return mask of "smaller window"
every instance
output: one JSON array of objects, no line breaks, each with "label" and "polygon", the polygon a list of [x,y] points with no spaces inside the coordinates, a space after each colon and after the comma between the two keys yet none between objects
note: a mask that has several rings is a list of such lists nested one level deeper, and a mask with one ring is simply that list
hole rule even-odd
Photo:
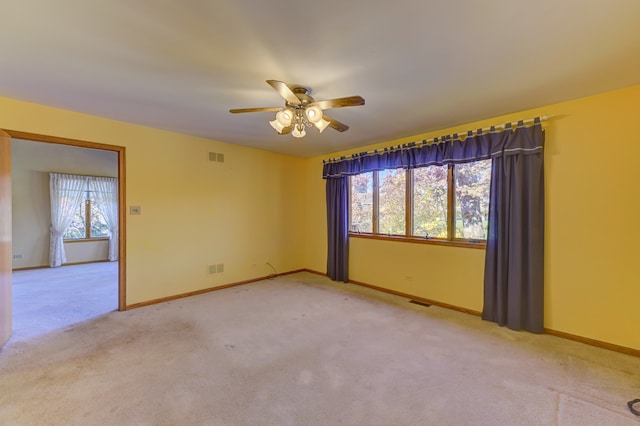
[{"label": "smaller window", "polygon": [[[76,211],[70,224],[65,231],[62,239],[69,240],[75,240],[97,238],[109,238],[108,226],[104,217],[97,204],[94,196],[91,191],[85,191],[85,199],[80,205],[78,211]],[[88,222],[89,227],[86,226]]]},{"label": "smaller window", "polygon": [[485,160],[458,165],[454,167],[455,186],[455,237],[459,239],[486,240],[487,236],[491,171],[491,160]]},{"label": "smaller window", "polygon": [[435,166],[413,169],[413,226],[412,235],[415,236],[446,239],[448,234],[448,166]]},{"label": "smaller window", "polygon": [[356,175],[351,177],[351,232],[356,232],[373,233],[373,172],[369,172]]},{"label": "smaller window", "polygon": [[405,235],[406,184],[406,172],[403,168],[378,171],[379,193],[378,222],[380,234],[395,235]]}]

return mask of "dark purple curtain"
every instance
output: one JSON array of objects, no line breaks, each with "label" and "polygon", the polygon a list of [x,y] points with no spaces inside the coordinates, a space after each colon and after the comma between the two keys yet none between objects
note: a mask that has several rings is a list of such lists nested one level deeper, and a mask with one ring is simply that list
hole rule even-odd
[{"label": "dark purple curtain", "polygon": [[[503,156],[493,158],[489,215],[489,228],[485,261],[484,294],[484,303],[482,318],[516,330],[526,330],[536,333],[543,333],[544,261],[544,181],[543,152],[531,154],[506,152]],[[535,138],[539,146],[544,145],[544,133],[533,128],[531,132],[522,132],[521,137]]]},{"label": "dark purple curtain", "polygon": [[328,274],[332,279],[347,281],[348,255],[348,176],[376,170],[403,168],[409,169],[437,165],[466,163],[491,158],[493,163],[489,215],[489,229],[485,262],[483,318],[514,329],[523,329],[538,333],[543,331],[543,279],[544,193],[543,164],[544,132],[539,118],[528,128],[521,121],[514,130],[508,123],[504,131],[469,132],[463,141],[456,134],[442,137],[429,144],[417,142],[349,156],[324,162],[323,178],[327,180],[327,210],[329,235]]},{"label": "dark purple curtain", "polygon": [[343,176],[338,178],[327,179],[326,188],[327,221],[328,237],[327,275],[334,281],[339,281],[348,282],[348,249],[349,237],[348,233],[349,219],[349,181],[347,176]]}]

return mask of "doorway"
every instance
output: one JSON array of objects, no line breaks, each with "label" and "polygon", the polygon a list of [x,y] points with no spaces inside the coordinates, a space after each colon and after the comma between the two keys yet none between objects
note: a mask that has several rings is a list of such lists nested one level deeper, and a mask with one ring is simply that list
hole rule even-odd
[{"label": "doorway", "polygon": [[[125,191],[125,148],[123,147],[49,136],[15,131],[4,130],[11,138],[11,142],[27,144],[31,142],[37,142],[50,148],[58,147],[66,152],[80,152],[84,149],[114,160],[118,179],[118,215],[119,227],[118,236],[119,262],[107,262],[112,265],[95,265],[104,267],[106,272],[117,281],[116,290],[117,294],[115,298],[117,309],[121,311],[126,309],[126,292],[125,273],[126,269],[125,234],[125,201],[124,197]],[[90,266],[77,265],[77,266],[65,266],[56,269],[68,269],[63,273],[73,273],[79,275],[86,273]],[[17,255],[20,261],[26,254],[12,248],[12,269]],[[31,263],[42,263],[41,257],[35,260],[30,258]],[[48,254],[48,237],[44,249]],[[48,268],[39,271],[43,273],[53,270]],[[76,259],[75,263],[84,264],[84,261]],[[75,249],[76,252],[86,252],[87,250]],[[61,169],[49,171],[69,172]],[[28,278],[15,276],[20,280]],[[41,265],[29,265],[37,267]],[[17,275],[22,271],[16,271]],[[73,309],[72,305],[67,309]],[[58,275],[62,273],[55,271]],[[83,244],[76,244],[77,247]],[[69,262],[74,261],[70,258]]]}]

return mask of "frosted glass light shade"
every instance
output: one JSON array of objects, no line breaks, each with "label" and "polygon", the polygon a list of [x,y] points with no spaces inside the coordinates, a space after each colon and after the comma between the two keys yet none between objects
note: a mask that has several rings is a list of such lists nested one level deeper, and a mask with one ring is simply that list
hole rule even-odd
[{"label": "frosted glass light shade", "polygon": [[301,138],[305,136],[307,134],[303,126],[301,129],[297,126],[295,126],[295,127],[291,134],[295,137],[297,138]]},{"label": "frosted glass light shade", "polygon": [[313,123],[315,127],[319,130],[320,133],[322,133],[330,123],[330,122],[322,118],[318,121]]},{"label": "frosted glass light shade", "polygon": [[323,115],[322,110],[320,107],[316,106],[309,106],[305,111],[306,116],[309,121],[310,122],[314,124],[322,120]]},{"label": "frosted glass light shade", "polygon": [[280,111],[276,114],[276,120],[284,127],[290,126],[294,115],[293,113],[294,112],[289,109],[285,109]]},{"label": "frosted glass light shade", "polygon": [[279,133],[281,133],[285,126],[283,126],[278,120],[274,120],[269,122],[272,127]]}]

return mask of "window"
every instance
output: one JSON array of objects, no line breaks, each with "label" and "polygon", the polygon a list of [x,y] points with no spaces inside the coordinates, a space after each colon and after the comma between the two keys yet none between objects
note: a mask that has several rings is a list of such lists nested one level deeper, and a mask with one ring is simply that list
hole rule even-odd
[{"label": "window", "polygon": [[398,169],[385,170],[360,174],[351,177],[351,197],[350,228],[352,233],[393,236],[414,239],[422,239],[446,241],[478,242],[486,240],[491,169],[491,159],[471,163],[455,165],[432,166],[410,170]]},{"label": "window", "polygon": [[385,170],[377,172],[379,185],[378,192],[379,196],[378,215],[378,223],[379,233],[390,235],[404,235],[406,227],[406,205],[405,201],[406,195],[406,172],[403,168],[393,170]]},{"label": "window", "polygon": [[373,233],[373,172],[368,172],[350,177],[351,189],[351,223],[350,228],[352,232],[356,232]]},{"label": "window", "polygon": [[75,213],[70,225],[66,229],[62,239],[69,240],[94,239],[109,238],[109,228],[103,214],[98,207],[93,191],[86,190],[84,196],[84,200],[80,205],[79,209]]}]

